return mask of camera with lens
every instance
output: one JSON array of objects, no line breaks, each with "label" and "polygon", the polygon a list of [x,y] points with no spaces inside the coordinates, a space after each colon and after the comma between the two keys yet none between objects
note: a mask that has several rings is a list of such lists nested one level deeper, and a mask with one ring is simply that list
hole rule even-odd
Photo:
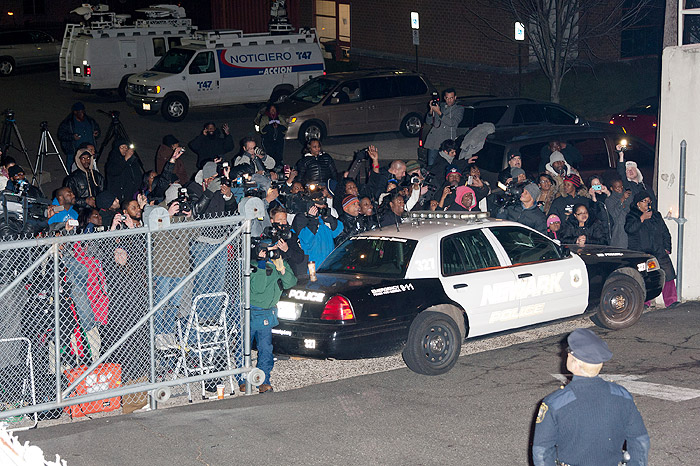
[{"label": "camera with lens", "polygon": [[494,200],[495,204],[500,207],[507,207],[516,205],[520,202],[520,198],[523,192],[524,188],[527,183],[515,183],[511,182],[506,188],[504,192],[496,197]]},{"label": "camera with lens", "polygon": [[630,149],[630,146],[627,139],[621,139],[619,143],[620,147],[621,146],[620,150],[623,152],[625,152]]},{"label": "camera with lens", "polygon": [[179,212],[175,215],[183,216],[192,211],[192,206],[189,197],[188,193],[187,188],[181,187],[178,190],[178,196],[176,200],[179,205]]},{"label": "camera with lens", "polygon": [[326,205],[325,197],[321,186],[316,184],[309,184],[306,191],[302,197],[303,201],[305,215],[311,216],[308,211],[314,206],[316,206],[318,210],[317,216],[323,217],[328,215],[328,208]]},{"label": "camera with lens", "polygon": [[281,240],[287,241],[291,240],[293,235],[291,231],[291,225],[275,224],[271,224],[273,225],[265,227],[262,234],[262,238],[269,239],[273,245],[274,244]]},{"label": "camera with lens", "polygon": [[437,91],[433,91],[431,94],[431,99],[430,104],[431,106],[435,106],[439,104],[440,100],[439,94]]},{"label": "camera with lens", "polygon": [[370,147],[365,147],[354,152],[353,161],[355,161],[359,162],[365,160],[369,160],[370,156],[368,151]]},{"label": "camera with lens", "polygon": [[264,237],[254,238],[251,239],[252,259],[253,261],[262,260],[261,253],[264,252],[264,260],[272,260],[281,257],[281,252],[277,249],[270,249],[277,241],[273,242],[271,239]]},{"label": "camera with lens", "polygon": [[10,109],[7,109],[2,112],[2,115],[6,116],[6,120],[10,121],[14,119],[15,114],[14,110]]},{"label": "camera with lens", "polygon": [[218,176],[224,178],[225,176],[225,169],[229,168],[230,167],[230,163],[225,161],[221,161],[217,163],[217,172]]}]

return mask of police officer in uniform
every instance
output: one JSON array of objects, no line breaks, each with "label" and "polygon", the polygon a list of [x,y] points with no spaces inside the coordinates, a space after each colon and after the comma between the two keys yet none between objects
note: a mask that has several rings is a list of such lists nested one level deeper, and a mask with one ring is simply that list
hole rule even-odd
[{"label": "police officer in uniform", "polygon": [[604,380],[598,376],[604,362],[612,359],[612,353],[605,342],[589,329],[577,329],[568,336],[567,368],[573,375],[573,380],[564,388],[547,396],[540,405],[536,421],[532,452],[534,466],[574,465],[579,466],[617,466],[623,459],[623,444],[625,440],[628,454],[627,466],[647,465],[647,460],[650,440],[642,418],[629,392],[621,386]]}]

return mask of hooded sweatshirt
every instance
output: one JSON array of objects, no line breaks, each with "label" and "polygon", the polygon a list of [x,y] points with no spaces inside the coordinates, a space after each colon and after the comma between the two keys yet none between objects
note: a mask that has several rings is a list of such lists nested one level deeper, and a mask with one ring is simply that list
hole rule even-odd
[{"label": "hooded sweatshirt", "polygon": [[[104,190],[105,182],[104,176],[94,169],[85,169],[80,161],[80,155],[87,151],[83,149],[78,151],[74,157],[75,164],[78,168],[64,179],[63,186],[70,188],[75,196],[75,206],[82,208],[87,206],[87,198],[96,198],[98,194]],[[90,167],[94,167],[94,156],[90,156]]]}]

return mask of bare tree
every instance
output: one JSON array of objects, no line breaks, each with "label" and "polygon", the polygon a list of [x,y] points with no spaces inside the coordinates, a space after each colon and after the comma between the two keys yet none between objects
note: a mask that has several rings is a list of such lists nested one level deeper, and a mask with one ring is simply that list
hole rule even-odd
[{"label": "bare tree", "polygon": [[615,34],[619,35],[621,30],[636,23],[646,15],[651,0],[463,0],[462,4],[467,11],[467,20],[477,29],[490,39],[513,42],[514,38],[506,34],[493,19],[493,15],[487,15],[483,12],[495,9],[522,23],[525,27],[530,52],[535,58],[550,83],[550,99],[554,102],[558,102],[562,82],[565,75],[577,64],[583,61],[587,61],[596,56],[595,51],[590,46],[593,41],[599,39],[612,38]]}]

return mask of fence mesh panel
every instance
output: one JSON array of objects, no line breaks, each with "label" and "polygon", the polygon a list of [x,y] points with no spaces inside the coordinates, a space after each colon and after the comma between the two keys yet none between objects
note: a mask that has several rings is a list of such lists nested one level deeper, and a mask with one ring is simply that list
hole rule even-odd
[{"label": "fence mesh panel", "polygon": [[[173,396],[184,395],[199,397],[220,383],[226,383],[227,394],[237,387],[243,362],[244,326],[243,303],[244,239],[242,218],[176,222],[170,227],[149,232],[147,228],[91,235],[86,239],[79,235],[16,243],[0,243],[0,292],[7,291],[0,299],[0,411],[0,417],[16,426],[34,422],[31,416],[13,416],[12,410],[43,403],[57,403],[57,386],[68,397],[78,397],[104,391],[104,399],[89,401],[62,408],[38,410],[38,420],[67,416],[79,417],[93,413],[120,409],[129,412],[147,405],[149,396],[136,386],[131,393],[116,395],[109,393],[132,385],[160,383],[171,387]],[[180,379],[219,371],[229,371],[230,377],[186,385]],[[64,392],[80,377],[84,379],[68,392]],[[85,375],[86,370],[97,361],[96,369]],[[31,273],[17,282],[17,278],[29,269]],[[164,299],[178,287],[178,291],[168,299]]]}]

